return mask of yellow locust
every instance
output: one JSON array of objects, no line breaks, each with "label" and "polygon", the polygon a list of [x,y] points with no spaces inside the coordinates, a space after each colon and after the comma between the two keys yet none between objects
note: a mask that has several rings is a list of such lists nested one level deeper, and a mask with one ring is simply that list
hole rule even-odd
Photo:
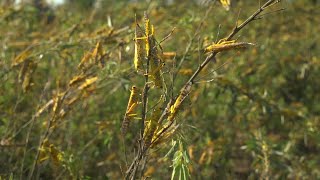
[{"label": "yellow locust", "polygon": [[163,87],[163,79],[161,69],[163,68],[164,64],[160,58],[158,54],[158,50],[156,44],[156,42],[153,36],[153,35],[149,37],[149,43],[151,48],[149,52],[149,57],[148,55],[150,66],[150,72],[149,74],[154,83],[156,87],[161,88]]},{"label": "yellow locust", "polygon": [[162,96],[159,102],[153,110],[151,116],[148,120],[145,128],[144,137],[145,147],[149,147],[151,144],[154,137],[155,132],[158,127],[158,121],[160,118],[161,117],[163,108],[162,108],[164,100],[164,99]]},{"label": "yellow locust", "polygon": [[[160,58],[157,47],[156,40],[154,36],[154,28],[146,14],[145,15],[144,19],[145,23],[145,32],[143,37],[143,33],[136,23],[135,32],[135,50],[134,61],[135,71],[139,71],[143,70],[143,61],[145,57],[148,59],[149,63],[150,70],[148,74],[150,76],[156,87],[161,88],[163,87],[163,81],[162,74],[161,70],[164,64]],[[144,45],[141,40],[145,40],[145,41]]]},{"label": "yellow locust", "polygon": [[236,42],[235,40],[227,41],[223,39],[218,42],[218,43],[210,45],[204,49],[205,53],[215,52],[216,53],[220,52],[225,51],[236,49],[244,49],[254,45],[253,43],[243,42]]},{"label": "yellow locust", "polygon": [[222,5],[227,11],[230,10],[231,0],[220,0],[220,1]]},{"label": "yellow locust", "polygon": [[184,86],[184,87],[180,92],[180,93],[174,103],[170,108],[170,113],[168,117],[168,121],[172,121],[175,117],[182,104],[185,99],[189,94],[191,90],[192,84],[193,83],[188,83],[188,84]]},{"label": "yellow locust", "polygon": [[127,107],[127,109],[122,123],[121,130],[122,135],[125,135],[129,126],[131,120],[137,115],[136,112],[137,105],[139,104],[140,95],[137,87],[136,86],[132,86],[128,104]]},{"label": "yellow locust", "polygon": [[143,37],[143,33],[139,26],[138,25],[136,19],[135,20],[135,39],[134,37],[135,42],[135,46],[134,61],[135,70],[138,71],[143,71],[143,61],[145,57],[144,56],[145,54],[143,44],[144,46],[144,43],[141,37]]}]

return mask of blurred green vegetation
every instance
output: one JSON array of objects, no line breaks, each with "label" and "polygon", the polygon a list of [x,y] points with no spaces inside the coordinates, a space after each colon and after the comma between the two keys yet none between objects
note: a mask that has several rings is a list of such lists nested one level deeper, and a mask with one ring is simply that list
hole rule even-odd
[{"label": "blurred green vegetation", "polygon": [[[155,26],[156,36],[159,41],[167,35],[176,26],[174,33],[161,45],[164,52],[175,52],[177,57],[165,59],[168,71],[184,57],[184,62],[173,85],[174,96],[178,92],[184,83],[206,56],[198,51],[210,43],[226,36],[233,28],[239,13],[239,22],[243,21],[258,8],[258,2],[242,0],[228,12],[217,3],[202,5],[189,1],[169,5],[159,1],[129,3],[125,1],[105,1],[100,8],[95,8],[90,4],[77,4],[71,3],[55,8],[26,6],[16,7],[1,7],[0,12],[0,152],[0,177],[25,179],[32,168],[41,137],[46,130],[46,124],[54,113],[51,104],[40,113],[40,109],[68,89],[70,80],[79,75],[78,65],[85,53],[94,49],[97,42],[101,42],[105,55],[103,67],[97,65],[87,70],[91,77],[98,77],[98,81],[88,88],[69,91],[70,96],[65,99],[71,104],[64,106],[65,114],[58,119],[49,141],[59,152],[61,158],[57,163],[52,157],[36,166],[36,176],[45,179],[68,179],[72,178],[89,179],[121,179],[125,170],[125,156],[120,131],[121,121],[126,110],[130,86],[141,83],[136,77],[132,63],[134,50],[134,14],[141,25],[144,10],[148,11],[151,21]],[[320,80],[320,65],[319,30],[320,18],[319,3],[307,0],[284,2],[269,12],[282,8],[286,10],[265,15],[242,30],[237,37],[240,41],[256,43],[255,47],[245,51],[234,51],[219,54],[216,63],[211,63],[201,75],[191,93],[189,102],[179,116],[184,122],[175,138],[183,139],[185,151],[180,149],[175,153],[166,154],[172,147],[170,142],[162,144],[160,148],[151,151],[144,175],[157,179],[169,179],[173,170],[179,162],[177,159],[188,153],[188,166],[191,179],[255,179],[259,178],[282,179],[320,179]],[[25,50],[31,52],[24,58],[16,58]],[[168,89],[173,86],[168,73],[166,79]],[[135,137],[129,133],[127,140],[134,144]],[[214,73],[209,72],[226,62],[228,63]],[[132,152],[133,146],[127,146],[127,152]],[[78,99],[75,103],[71,102],[73,97]]]}]

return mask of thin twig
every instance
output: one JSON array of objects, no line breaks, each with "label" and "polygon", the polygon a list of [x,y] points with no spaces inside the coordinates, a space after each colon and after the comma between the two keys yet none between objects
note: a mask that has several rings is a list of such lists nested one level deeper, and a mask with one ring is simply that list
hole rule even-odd
[{"label": "thin twig", "polygon": [[[135,179],[136,173],[138,171],[138,167],[141,160],[143,156],[142,154],[143,148],[143,135],[145,126],[147,107],[148,98],[149,84],[149,80],[148,75],[149,77],[150,58],[148,57],[146,57],[147,64],[145,71],[145,82],[144,87],[142,93],[142,107],[141,118],[142,116],[140,131],[140,136],[138,145],[138,153],[134,160],[128,169],[127,168],[125,179],[129,179],[130,176],[132,177],[130,179]],[[144,14],[145,18],[148,18],[147,15],[146,11]],[[145,37],[148,38],[150,37]],[[151,47],[154,48],[156,47]]]},{"label": "thin twig", "polygon": [[[150,147],[143,147],[143,130],[146,116],[147,100],[148,85],[147,83],[148,78],[146,74],[145,81],[145,86],[143,94],[143,98],[142,119],[143,119],[142,123],[142,127],[140,135],[140,139],[139,143],[138,152],[134,159],[132,163],[126,172],[125,179],[136,179],[136,174],[139,168],[139,165],[142,159],[143,159],[149,148]],[[246,20],[240,25],[236,25],[232,31],[225,39],[227,41],[231,40],[236,34],[248,24],[253,21],[256,20],[257,16],[267,8],[279,2],[279,0],[269,0],[263,5]],[[185,84],[180,92],[183,92],[185,88],[193,84],[195,79],[203,69],[209,62],[213,60],[218,53],[217,52],[213,52],[209,54],[203,62]],[[199,32],[203,22],[201,22],[194,36],[190,41],[186,49],[185,55],[180,61],[177,68],[177,72],[180,69],[187,53],[188,53],[192,43],[195,38]],[[172,120],[162,131],[156,139],[158,138],[171,127],[175,123]],[[159,121],[163,119],[169,112],[166,108],[161,116]],[[172,101],[168,101],[167,107],[171,106]],[[190,92],[181,100],[181,104],[189,94]],[[174,74],[173,81],[174,81],[176,77]],[[146,71],[148,72],[148,67]]]},{"label": "thin twig", "polygon": [[204,22],[209,14],[209,12],[211,12],[213,6],[210,6],[205,13],[205,14],[197,28],[196,31],[189,41],[189,43],[188,43],[184,53],[178,64],[177,69],[176,67],[176,71],[173,78],[173,82],[176,78],[178,73],[182,66],[182,65],[186,58],[195,39],[198,35],[199,34]]},{"label": "thin twig", "polygon": [[[269,0],[263,5],[255,12],[241,24],[238,26],[236,25],[232,31],[225,39],[226,41],[230,41],[238,32],[251,22],[255,20],[257,16],[261,13],[268,7],[272,5],[275,3],[280,2],[277,0]],[[207,56],[203,63],[202,63],[190,78],[186,83],[187,84],[192,83],[194,80],[202,70],[209,62],[213,60],[218,53],[217,52],[213,52],[208,56]]]},{"label": "thin twig", "polygon": [[[43,144],[45,139],[49,138],[53,131],[52,127],[52,123],[56,120],[58,113],[59,113],[63,103],[69,91],[69,89],[67,89],[63,94],[61,98],[59,104],[60,102],[60,108],[56,110],[50,119],[49,119],[46,131],[45,131],[43,136],[42,138],[40,137],[39,145],[38,146],[36,156],[35,156],[33,164],[29,174],[28,179],[31,180],[33,178],[33,174],[36,167],[37,163],[40,153],[40,148]],[[56,95],[59,96],[59,95],[60,94]]]},{"label": "thin twig", "polygon": [[168,39],[173,33],[176,28],[177,27],[173,27],[173,28],[170,33],[163,38],[158,44],[160,45],[160,44]]}]

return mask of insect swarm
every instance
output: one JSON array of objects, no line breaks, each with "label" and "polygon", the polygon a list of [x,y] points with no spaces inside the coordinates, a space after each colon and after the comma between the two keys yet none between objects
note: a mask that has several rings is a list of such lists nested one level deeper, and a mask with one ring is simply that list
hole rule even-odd
[{"label": "insect swarm", "polygon": [[151,25],[150,20],[147,15],[147,14],[144,15],[145,27],[145,37],[139,38],[141,39],[145,39],[145,50],[144,48],[145,55],[146,59],[147,57],[148,68],[150,68],[148,71],[147,75],[150,76],[153,82],[156,87],[162,89],[163,87],[163,80],[162,73],[161,69],[163,68],[164,64],[161,59],[160,57],[161,57],[159,53],[156,40],[154,36],[155,34],[153,25]]},{"label": "insect swarm", "polygon": [[[253,43],[243,42],[236,42],[236,40],[232,40],[236,33],[238,32],[249,23],[253,21],[265,9],[278,1],[270,0],[260,7],[258,11],[257,11],[240,25],[235,27],[231,33],[227,37],[222,39],[217,43],[210,45],[200,52],[207,56],[194,72],[191,72],[191,76],[181,89],[178,95],[165,100],[161,100],[161,97],[167,97],[167,93],[163,89],[164,80],[162,72],[163,64],[158,51],[158,45],[154,33],[154,28],[145,12],[144,16],[145,26],[144,33],[145,37],[140,37],[145,40],[145,44],[146,62],[144,62],[145,84],[141,95],[142,107],[140,133],[135,135],[138,139],[136,143],[135,155],[131,164],[127,168],[124,179],[136,179],[137,175],[137,172],[142,171],[147,160],[147,154],[150,149],[157,147],[166,142],[174,136],[181,125],[182,125],[183,121],[179,121],[177,115],[182,109],[183,104],[191,92],[192,86],[196,83],[195,79],[208,63],[212,61],[218,53],[224,52],[237,49],[245,49],[254,45]],[[135,108],[135,104],[131,102],[131,96],[130,96],[126,114],[125,117],[131,112],[131,107]],[[229,9],[230,1],[222,1],[223,6],[227,9]],[[128,121],[125,118],[122,125],[122,129],[127,128]],[[163,103],[159,103],[154,106],[149,107],[157,98],[159,102],[163,101]],[[139,67],[137,58],[134,58],[135,70]],[[148,78],[149,76],[156,88],[150,88],[150,82]],[[135,50],[135,57],[139,57],[137,55],[138,50]],[[150,96],[151,93],[157,96]],[[142,167],[141,162],[144,162]],[[176,71],[177,74],[180,71]]]},{"label": "insect swarm", "polygon": [[[189,169],[191,173],[184,178],[201,178],[208,173],[220,173],[210,166],[221,159],[227,159],[226,163],[221,162],[223,172],[225,167],[233,171],[233,167],[227,166],[235,158],[224,153],[226,148],[233,154],[237,150],[227,148],[234,143],[226,142],[218,146],[216,139],[231,140],[234,135],[247,138],[253,127],[267,125],[265,136],[270,152],[280,152],[283,146],[290,157],[296,158],[292,152],[293,144],[284,144],[275,149],[274,142],[278,135],[266,120],[283,114],[282,106],[288,110],[281,120],[281,127],[291,127],[287,125],[300,114],[315,112],[309,99],[310,105],[307,109],[300,110],[301,104],[294,99],[290,104],[280,100],[280,114],[276,107],[278,102],[271,99],[280,95],[271,93],[276,92],[261,84],[255,80],[257,74],[262,78],[269,73],[270,65],[278,73],[286,71],[285,67],[288,61],[262,61],[254,58],[268,52],[274,47],[282,46],[284,38],[273,39],[276,35],[268,39],[268,48],[246,53],[244,59],[242,50],[252,47],[251,40],[262,42],[264,33],[245,33],[240,36],[229,37],[224,28],[221,33],[225,39],[209,46],[203,46],[203,36],[211,40],[215,36],[215,32],[210,32],[223,15],[229,16],[226,22],[233,21],[221,5],[212,11],[214,6],[219,4],[211,2],[208,18],[204,18],[206,7],[199,7],[198,11],[192,14],[192,19],[188,19],[176,7],[154,8],[155,2],[151,2],[149,10],[151,15],[144,23],[143,13],[135,20],[132,8],[124,14],[111,14],[109,27],[100,17],[109,17],[107,9],[102,12],[92,13],[92,24],[88,24],[86,18],[81,17],[58,19],[68,14],[57,14],[57,21],[51,26],[38,26],[36,21],[27,20],[33,12],[21,22],[19,10],[14,9],[14,15],[1,14],[0,20],[5,26],[0,29],[2,42],[0,61],[2,83],[0,105],[1,160],[7,163],[1,167],[5,173],[13,169],[13,176],[22,179],[34,179],[55,177],[61,179],[97,178],[107,176],[112,179],[125,179],[126,173],[130,179],[170,178],[170,173],[163,173],[170,169],[175,171],[173,179],[178,179],[180,172],[179,167]],[[317,121],[311,113],[305,127],[306,145],[301,140],[305,137],[299,136],[296,142],[313,150]],[[301,73],[312,76],[318,64],[311,47],[310,61],[298,61],[302,66],[292,73],[287,74],[292,81]],[[189,165],[176,166],[172,159],[176,162],[187,158],[183,156],[174,156],[175,152],[185,153],[185,147],[181,148],[171,145],[182,137],[182,144],[194,146],[194,153]],[[205,59],[216,53],[222,54],[236,52],[240,56],[221,56],[215,63],[211,60],[209,65],[194,79],[189,81]],[[269,153],[270,166],[260,166],[259,171],[250,170],[255,176],[263,172],[270,177],[280,172],[274,167],[275,153]],[[137,88],[139,101],[128,106],[133,84]],[[125,134],[120,131],[124,117],[130,120]],[[288,86],[280,74],[278,78],[271,82],[285,82],[276,85],[282,88]],[[246,146],[236,138],[237,143],[250,157],[252,149],[245,150]],[[59,154],[56,150],[65,152],[67,164],[59,160]],[[206,152],[205,157],[198,153],[210,143],[214,144]],[[177,31],[169,38],[165,39],[173,25],[177,27]],[[226,62],[231,64],[213,74],[213,70]],[[236,124],[246,119],[247,113],[249,125],[242,123],[240,130]],[[124,139],[127,155],[126,160],[123,146],[119,143],[119,139]],[[243,75],[249,66],[256,74]],[[312,78],[301,77],[302,81],[316,83]],[[37,150],[39,155],[33,172],[31,163],[35,161]],[[288,95],[289,101],[293,92],[289,86],[289,91],[281,92]],[[211,76],[212,81],[202,81],[207,73]],[[267,57],[280,57],[281,53],[277,51]],[[80,24],[75,30],[68,31],[75,23]],[[143,7],[137,6],[133,10],[138,14]],[[241,6],[256,4],[241,1]],[[291,57],[290,66],[299,58]],[[172,153],[162,158],[172,146]],[[288,165],[288,168],[296,171],[297,166]],[[97,128],[97,122],[101,122],[103,126]],[[168,9],[178,10],[172,14]],[[258,150],[253,150],[255,155],[259,155]],[[199,99],[193,99],[198,92]],[[275,139],[269,139],[270,132]],[[182,24],[185,18],[188,25]],[[228,69],[235,70],[225,74]],[[213,114],[209,113],[212,109],[216,110]],[[234,57],[235,63],[229,63]],[[201,155],[201,164],[197,163]],[[59,162],[59,168],[53,167]],[[102,62],[107,59],[112,63]],[[313,91],[303,94],[301,98]],[[266,92],[262,99],[260,94]],[[263,25],[258,28],[269,28]],[[258,86],[251,88],[252,83]],[[311,159],[306,156],[305,162]],[[237,74],[241,77],[231,77]],[[7,147],[9,145],[23,145]],[[258,117],[263,119],[252,120]],[[303,136],[303,131],[298,130]]]}]

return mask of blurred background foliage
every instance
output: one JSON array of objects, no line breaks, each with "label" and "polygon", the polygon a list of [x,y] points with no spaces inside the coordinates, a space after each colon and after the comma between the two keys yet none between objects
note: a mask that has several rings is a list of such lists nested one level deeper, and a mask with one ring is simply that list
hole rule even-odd
[{"label": "blurred background foliage", "polygon": [[[176,56],[165,59],[167,70],[183,58],[184,62],[173,85],[176,94],[205,56],[198,50],[228,34],[233,29],[239,13],[238,22],[242,21],[257,9],[259,5],[258,1],[238,0],[228,12],[217,2],[202,3],[195,1],[156,1],[68,0],[65,4],[58,6],[50,6],[45,3],[29,3],[14,5],[9,1],[3,1],[0,11],[0,116],[0,176],[4,178],[12,177],[24,179],[30,173],[41,135],[46,131],[46,124],[52,115],[52,100],[62,92],[70,89],[69,82],[82,73],[77,67],[85,53],[93,50],[97,42],[101,42],[105,55],[103,67],[96,65],[87,71],[93,77],[98,77],[98,81],[87,88],[75,88],[63,108],[65,112],[57,121],[49,140],[50,144],[57,149],[59,156],[52,156],[37,166],[37,177],[48,179],[80,178],[85,179],[121,179],[125,168],[125,157],[120,132],[121,121],[126,109],[130,86],[141,82],[135,76],[132,61],[133,57],[134,17],[135,13],[140,24],[144,11],[148,11],[151,20],[155,26],[157,40],[161,40],[176,26],[176,31],[162,45],[164,52],[175,52]],[[259,178],[272,179],[320,179],[320,81],[316,78],[320,76],[319,43],[320,5],[318,1],[301,0],[299,1],[283,1],[275,10],[285,7],[284,11],[268,14],[246,27],[237,37],[241,41],[256,43],[255,47],[245,51],[228,52],[218,55],[216,63],[211,63],[200,77],[183,112],[179,116],[184,123],[176,137],[183,141],[184,145],[180,145],[176,153],[168,153],[175,142],[162,144],[163,147],[151,151],[145,174],[156,179],[169,179],[178,159],[187,154],[190,179],[255,179]],[[226,62],[224,66],[213,73],[209,72]],[[127,140],[134,142],[136,137],[128,135]],[[171,88],[171,83],[169,78],[166,85]],[[131,151],[134,147],[127,146],[127,151]]]}]

